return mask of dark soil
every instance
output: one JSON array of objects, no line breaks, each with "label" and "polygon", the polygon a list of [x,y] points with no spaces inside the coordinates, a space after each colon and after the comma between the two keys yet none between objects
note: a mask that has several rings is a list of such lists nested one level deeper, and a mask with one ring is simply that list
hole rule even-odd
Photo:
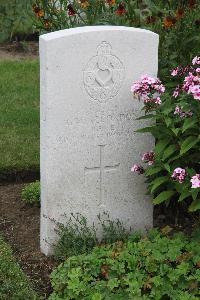
[{"label": "dark soil", "polygon": [[52,270],[57,264],[52,258],[48,258],[40,252],[39,243],[39,231],[40,211],[39,207],[26,205],[21,199],[20,195],[24,184],[12,184],[8,185],[0,185],[0,232],[2,232],[5,238],[12,248],[15,256],[21,267],[31,280],[33,287],[39,295],[43,296],[46,300],[51,291],[49,276]]},{"label": "dark soil", "polygon": [[0,186],[1,184],[16,183],[26,183],[35,181],[40,179],[40,171],[35,169],[31,170],[27,170],[15,171],[4,171],[6,172],[1,171],[0,174]]},{"label": "dark soil", "polygon": [[176,231],[181,231],[188,235],[190,235],[195,227],[199,227],[200,225],[200,213],[198,212],[194,213],[188,212],[188,209],[189,203],[183,202],[179,203],[178,204],[176,199],[172,200],[168,206],[165,205],[165,204],[157,206],[154,207],[154,227],[162,228],[166,226],[171,226],[169,227],[173,228],[173,232]]},{"label": "dark soil", "polygon": [[32,41],[13,41],[13,42],[5,44],[0,44],[0,59],[16,59],[22,60],[20,59],[34,59],[38,58],[39,52],[39,46],[38,42]]}]

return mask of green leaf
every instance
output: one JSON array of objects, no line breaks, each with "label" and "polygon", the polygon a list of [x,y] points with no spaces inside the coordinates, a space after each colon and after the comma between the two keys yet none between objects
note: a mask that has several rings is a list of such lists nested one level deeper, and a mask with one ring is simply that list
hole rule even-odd
[{"label": "green leaf", "polygon": [[119,285],[119,280],[117,278],[113,278],[109,280],[107,284],[107,285],[112,291],[115,287],[116,289]]},{"label": "green leaf", "polygon": [[180,128],[171,128],[172,131],[177,137],[180,130]]},{"label": "green leaf", "polygon": [[176,192],[174,191],[165,191],[161,192],[156,198],[154,198],[153,202],[156,206],[157,205],[165,201],[170,199]]},{"label": "green leaf", "polygon": [[163,114],[168,116],[170,112],[172,112],[173,109],[172,108],[171,103],[168,103],[168,104],[164,106],[164,104],[162,108]]},{"label": "green leaf", "polygon": [[169,117],[165,117],[164,119],[167,126],[168,128],[172,123],[172,119]]},{"label": "green leaf", "polygon": [[178,200],[178,202],[180,202],[187,198],[191,196],[191,193],[189,192],[184,191],[184,193],[183,191]]},{"label": "green leaf", "polygon": [[191,168],[187,168],[187,173],[188,173],[190,177],[194,176],[196,173],[195,169]]},{"label": "green leaf", "polygon": [[147,176],[151,176],[158,173],[162,170],[164,170],[160,167],[151,167],[145,170],[145,175]]},{"label": "green leaf", "polygon": [[161,185],[165,182],[167,182],[169,180],[167,176],[161,176],[163,177],[159,177],[154,180],[151,184],[152,185],[151,192],[152,193]]},{"label": "green leaf", "polygon": [[141,120],[145,119],[156,118],[156,115],[152,114],[147,114],[147,115],[136,118],[136,120]]},{"label": "green leaf", "polygon": [[168,158],[168,163],[172,162],[178,159],[179,157],[180,159],[180,154],[179,154],[175,156],[174,156],[169,159]]},{"label": "green leaf", "polygon": [[96,293],[92,296],[92,300],[102,300],[102,297],[100,293]]},{"label": "green leaf", "polygon": [[188,119],[185,119],[182,130],[182,134],[183,133],[188,129],[192,127],[197,123],[197,119],[193,118],[194,119],[190,118],[186,118]]},{"label": "green leaf", "polygon": [[189,211],[192,212],[194,212],[200,209],[200,198],[199,198],[195,200],[194,200],[189,207]]},{"label": "green leaf", "polygon": [[165,160],[173,154],[175,153],[177,149],[175,145],[172,145],[168,146],[164,152],[162,159],[163,160]]},{"label": "green leaf", "polygon": [[169,140],[162,140],[158,142],[157,141],[155,148],[155,153],[158,155],[163,152],[166,147],[168,146],[169,142]]},{"label": "green leaf", "polygon": [[170,173],[171,172],[170,165],[166,163],[165,162],[164,166],[166,170]]},{"label": "green leaf", "polygon": [[194,136],[190,136],[185,140],[184,141],[181,146],[180,153],[180,155],[182,155],[186,153],[188,151],[196,144],[199,142],[199,138]]},{"label": "green leaf", "polygon": [[142,128],[135,131],[136,132],[141,133],[145,133],[150,132],[150,133],[156,129],[156,127],[154,126],[150,126],[148,127]]},{"label": "green leaf", "polygon": [[192,189],[192,192],[191,192],[193,200],[196,200],[199,192],[200,190],[200,189],[196,188],[197,189]]}]

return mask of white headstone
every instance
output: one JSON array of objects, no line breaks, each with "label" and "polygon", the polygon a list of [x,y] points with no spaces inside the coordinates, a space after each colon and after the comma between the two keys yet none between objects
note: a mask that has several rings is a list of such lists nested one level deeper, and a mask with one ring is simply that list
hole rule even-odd
[{"label": "white headstone", "polygon": [[57,239],[55,231],[56,222],[64,222],[70,217],[71,213],[80,213],[87,218],[89,224],[97,223],[97,215],[107,211],[112,220],[120,219],[128,229],[131,225],[132,230],[145,229],[152,226],[152,207],[151,200],[145,195],[146,189],[143,176],[135,176],[130,170],[133,163],[141,160],[142,153],[152,150],[154,141],[150,136],[138,134],[133,131],[145,125],[145,121],[134,120],[141,115],[142,103],[132,97],[130,90],[132,82],[144,74],[157,76],[158,54],[158,35],[149,31],[126,27],[98,26],[69,29],[42,35],[40,39],[41,83],[41,249],[47,255],[53,252],[53,244]]}]

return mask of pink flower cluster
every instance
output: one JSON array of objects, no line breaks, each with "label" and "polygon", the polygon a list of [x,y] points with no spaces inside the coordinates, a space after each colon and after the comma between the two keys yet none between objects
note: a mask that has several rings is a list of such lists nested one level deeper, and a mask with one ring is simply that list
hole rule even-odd
[{"label": "pink flower cluster", "polygon": [[[187,93],[192,95],[195,100],[200,100],[200,67],[195,67],[200,65],[200,57],[195,56],[197,57],[193,58],[192,63],[194,65],[183,67],[178,67],[172,70],[171,75],[175,77],[176,76],[185,76],[183,85],[181,86],[177,86],[175,90],[174,91],[173,95],[175,98],[179,95],[181,91],[183,91]],[[187,77],[186,75],[187,73]]]},{"label": "pink flower cluster", "polygon": [[161,82],[158,78],[154,78],[150,76],[146,75],[140,77],[142,78],[138,81],[133,83],[131,87],[131,91],[141,99],[143,100],[145,104],[150,103],[157,104],[161,104],[161,100],[160,98],[161,94],[163,94],[165,90],[165,88]]},{"label": "pink flower cluster", "polygon": [[194,114],[190,111],[186,112],[183,111],[181,107],[177,105],[175,109],[174,114],[175,116],[176,114],[182,118],[190,117]]},{"label": "pink flower cluster", "polygon": [[189,94],[193,94],[192,95],[196,100],[200,100],[200,76],[196,75],[194,75],[190,72],[188,76],[185,77],[184,82],[182,89]]},{"label": "pink flower cluster", "polygon": [[184,76],[189,72],[193,71],[194,70],[193,66],[189,66],[191,65],[185,67],[179,66],[177,67],[171,71],[171,75],[174,77],[180,77]]},{"label": "pink flower cluster", "polygon": [[[183,183],[187,175],[186,170],[179,167],[175,169],[172,176],[171,177],[176,180],[180,183]],[[196,175],[192,177],[190,181],[192,184],[192,188],[200,188],[200,174],[196,174]]]},{"label": "pink flower cluster", "polygon": [[144,169],[141,165],[135,164],[134,164],[131,169],[131,172],[137,172],[139,175],[144,173]]},{"label": "pink flower cluster", "polygon": [[179,84],[175,89],[173,93],[173,97],[177,98],[180,93],[182,90]]},{"label": "pink flower cluster", "polygon": [[142,161],[144,161],[148,163],[148,165],[152,165],[154,163],[155,157],[155,153],[152,151],[144,153],[142,157]]},{"label": "pink flower cluster", "polygon": [[194,65],[200,65],[200,57],[197,57],[197,56],[193,58],[192,63]]},{"label": "pink flower cluster", "polygon": [[[147,165],[152,165],[154,163],[155,157],[155,153],[152,151],[148,152],[145,152],[142,156],[142,161],[144,161],[144,162],[149,164]],[[134,164],[131,169],[132,172],[135,172],[139,174],[143,174],[144,173],[144,169],[141,165],[135,164]]]},{"label": "pink flower cluster", "polygon": [[192,184],[192,188],[200,188],[200,174],[196,174],[196,175],[192,177],[190,181]]},{"label": "pink flower cluster", "polygon": [[174,179],[179,181],[179,183],[183,183],[187,174],[186,175],[186,170],[179,167],[175,169],[172,176],[170,176]]}]

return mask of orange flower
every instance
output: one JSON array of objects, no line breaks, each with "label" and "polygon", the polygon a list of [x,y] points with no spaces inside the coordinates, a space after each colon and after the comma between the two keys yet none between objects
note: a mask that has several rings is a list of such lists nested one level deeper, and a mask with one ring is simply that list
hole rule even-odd
[{"label": "orange flower", "polygon": [[106,1],[110,6],[114,6],[116,4],[116,0],[106,0]]},{"label": "orange flower", "polygon": [[170,28],[174,26],[176,22],[176,19],[174,17],[168,16],[164,18],[164,22],[163,22],[165,29],[166,29]]},{"label": "orange flower", "polygon": [[40,17],[44,17],[45,12],[44,14],[44,10],[40,9],[40,7],[39,7],[34,4],[32,7],[34,12],[38,18]]},{"label": "orange flower", "polygon": [[89,6],[89,2],[86,0],[79,0],[79,3],[82,8],[85,9]]},{"label": "orange flower", "polygon": [[176,19],[179,20],[184,16],[184,9],[183,8],[179,8],[176,12]]}]

